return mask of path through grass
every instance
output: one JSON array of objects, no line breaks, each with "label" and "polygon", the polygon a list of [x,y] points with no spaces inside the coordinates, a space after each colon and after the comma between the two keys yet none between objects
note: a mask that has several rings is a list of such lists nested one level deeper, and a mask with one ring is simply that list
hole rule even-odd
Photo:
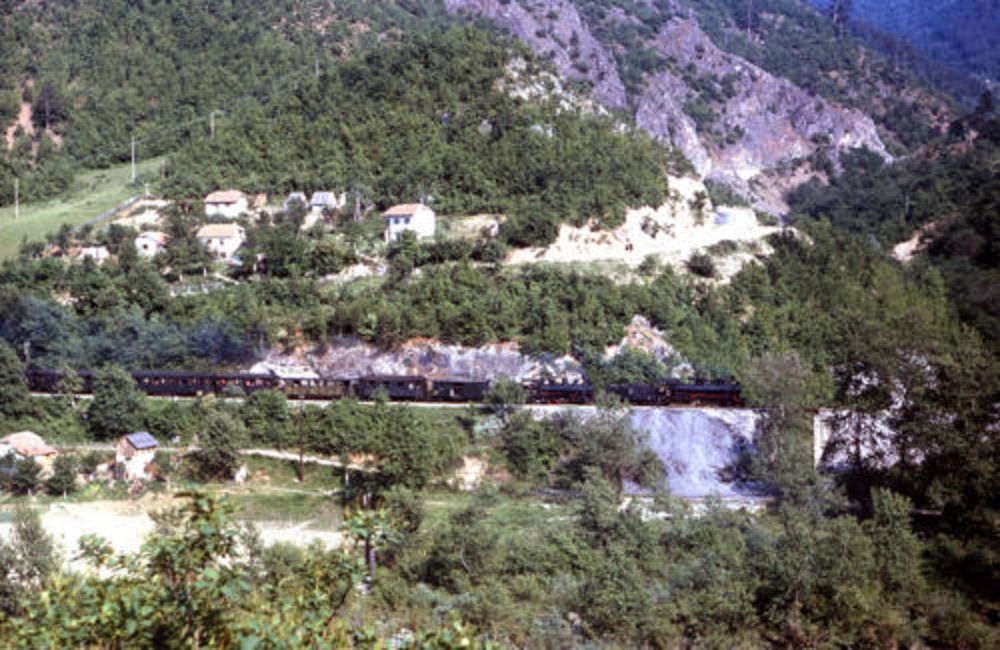
[{"label": "path through grass", "polygon": [[[42,241],[48,233],[56,231],[64,222],[76,226],[142,192],[142,187],[131,186],[131,170],[129,164],[106,169],[85,172],[78,175],[70,189],[58,197],[45,201],[21,205],[20,216],[16,220],[14,206],[0,207],[0,261],[13,258],[17,254],[23,240]],[[137,163],[137,173],[140,178],[146,174],[155,173],[160,164],[160,158]]]}]

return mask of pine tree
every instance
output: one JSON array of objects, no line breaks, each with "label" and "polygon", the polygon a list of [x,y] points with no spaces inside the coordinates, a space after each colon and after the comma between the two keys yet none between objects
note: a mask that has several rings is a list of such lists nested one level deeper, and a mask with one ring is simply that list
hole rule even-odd
[{"label": "pine tree", "polygon": [[20,411],[28,396],[28,391],[24,376],[23,367],[14,350],[4,341],[0,339],[0,414],[13,415]]}]

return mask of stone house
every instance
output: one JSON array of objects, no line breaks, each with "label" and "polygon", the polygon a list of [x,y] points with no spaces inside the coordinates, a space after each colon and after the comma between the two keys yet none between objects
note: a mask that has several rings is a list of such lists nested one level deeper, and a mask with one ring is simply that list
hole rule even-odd
[{"label": "stone house", "polygon": [[43,469],[43,475],[51,473],[53,462],[58,453],[56,449],[49,445],[38,435],[29,431],[25,431],[8,435],[0,440],[0,456],[14,455],[15,459],[31,458]]},{"label": "stone house", "polygon": [[147,432],[136,432],[121,437],[116,446],[116,453],[114,474],[116,478],[128,481],[150,479],[152,475],[149,469],[153,462],[156,451],[159,445],[155,438]]}]

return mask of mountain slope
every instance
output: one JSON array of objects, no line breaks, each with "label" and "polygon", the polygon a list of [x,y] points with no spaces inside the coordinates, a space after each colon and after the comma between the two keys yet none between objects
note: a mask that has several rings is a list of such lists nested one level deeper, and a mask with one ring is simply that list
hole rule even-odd
[{"label": "mountain slope", "polygon": [[445,7],[453,13],[488,19],[530,45],[537,55],[548,58],[562,75],[591,87],[593,96],[610,108],[628,111],[656,139],[683,152],[699,173],[748,195],[757,207],[780,214],[786,211],[782,193],[807,178],[837,170],[840,151],[864,146],[883,155],[915,145],[941,125],[947,108],[896,70],[849,39],[840,39],[830,22],[805,4],[791,0],[761,0],[748,8],[709,0],[678,2],[605,2],[558,0],[546,1],[446,0]]},{"label": "mountain slope", "polygon": [[1000,79],[1000,51],[996,46],[996,38],[1000,31],[1000,2],[996,0],[942,0],[935,2],[920,0],[854,0],[853,5],[854,16],[877,26],[912,43],[920,50],[941,61],[980,77],[995,80]]}]

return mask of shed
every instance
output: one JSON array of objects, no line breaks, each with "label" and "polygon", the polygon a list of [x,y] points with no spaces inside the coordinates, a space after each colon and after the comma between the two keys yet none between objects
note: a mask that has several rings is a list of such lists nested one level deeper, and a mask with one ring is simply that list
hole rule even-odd
[{"label": "shed", "polygon": [[305,208],[309,208],[309,202],[305,194],[301,192],[293,192],[287,196],[283,203],[283,209],[287,211],[296,203],[300,204]]},{"label": "shed", "polygon": [[151,474],[148,470],[152,464],[159,444],[155,438],[148,432],[135,432],[121,437],[116,446],[115,476],[120,479],[129,480],[145,480],[151,478]]},{"label": "shed", "polygon": [[76,257],[77,260],[82,261],[88,258],[93,259],[97,264],[101,264],[107,260],[110,256],[109,250],[104,246],[87,246],[80,249]]}]

